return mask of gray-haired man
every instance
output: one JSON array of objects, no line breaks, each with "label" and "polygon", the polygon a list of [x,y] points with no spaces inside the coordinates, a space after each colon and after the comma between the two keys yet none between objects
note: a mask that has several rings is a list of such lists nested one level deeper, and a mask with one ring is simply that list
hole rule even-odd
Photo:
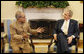
[{"label": "gray-haired man", "polygon": [[76,41],[74,41],[75,37],[77,37],[79,35],[79,31],[78,22],[75,20],[69,18],[71,18],[73,14],[71,10],[66,10],[65,12],[64,10],[63,17],[65,18],[57,21],[57,25],[55,27],[53,37],[54,35],[54,38],[57,42],[57,52],[60,53],[69,52],[69,47],[74,44],[72,43]]}]

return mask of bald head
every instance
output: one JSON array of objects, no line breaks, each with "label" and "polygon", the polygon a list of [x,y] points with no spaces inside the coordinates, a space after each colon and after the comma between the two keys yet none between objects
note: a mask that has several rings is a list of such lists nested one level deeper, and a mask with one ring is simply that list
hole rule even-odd
[{"label": "bald head", "polygon": [[16,19],[23,17],[21,16],[24,15],[24,13],[20,11],[17,11],[15,15]]},{"label": "bald head", "polygon": [[23,12],[19,11],[17,11],[15,15],[16,19],[20,22],[25,22],[25,14]]}]

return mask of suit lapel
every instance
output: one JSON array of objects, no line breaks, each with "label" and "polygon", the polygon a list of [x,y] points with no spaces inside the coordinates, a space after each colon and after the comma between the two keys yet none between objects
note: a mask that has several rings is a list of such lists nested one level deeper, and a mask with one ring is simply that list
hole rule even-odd
[{"label": "suit lapel", "polygon": [[69,33],[71,28],[73,23],[72,23],[71,19],[70,19],[68,31],[68,35]]},{"label": "suit lapel", "polygon": [[60,30],[64,22],[64,18],[60,24],[62,24],[60,26]]}]

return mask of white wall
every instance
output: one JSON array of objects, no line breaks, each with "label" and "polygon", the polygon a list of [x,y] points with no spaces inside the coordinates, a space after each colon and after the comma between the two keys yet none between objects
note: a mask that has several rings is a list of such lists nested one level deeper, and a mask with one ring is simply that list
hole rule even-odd
[{"label": "white wall", "polygon": [[58,20],[64,18],[62,17],[63,9],[61,8],[43,8],[39,9],[35,8],[26,8],[28,9],[24,9],[24,12],[27,18],[30,19],[47,19]]},{"label": "white wall", "polygon": [[18,9],[18,8],[15,4],[16,1],[1,1],[1,19],[4,18],[12,18],[10,19],[15,18],[15,14]]},{"label": "white wall", "polygon": [[[15,18],[15,15],[16,11],[20,10],[19,9],[15,4],[16,1],[1,1],[1,19],[2,19],[11,18],[9,19]],[[70,5],[70,8],[73,12],[74,13],[72,18],[79,21],[79,23],[83,23],[83,3],[80,3],[80,1],[68,1]],[[43,17],[44,17],[44,16],[43,15]],[[54,17],[54,16],[53,15],[53,17]],[[1,20],[1,21],[2,21],[3,20]]]},{"label": "white wall", "polygon": [[68,1],[70,5],[70,8],[73,12],[73,17],[72,18],[79,21],[79,23],[83,23],[83,3],[80,3],[80,1]]}]

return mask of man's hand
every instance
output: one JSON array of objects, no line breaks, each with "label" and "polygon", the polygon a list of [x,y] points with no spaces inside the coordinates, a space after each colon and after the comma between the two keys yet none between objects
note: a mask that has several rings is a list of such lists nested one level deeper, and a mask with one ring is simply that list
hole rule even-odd
[{"label": "man's hand", "polygon": [[57,40],[57,36],[58,35],[54,34],[54,40],[58,41]]},{"label": "man's hand", "polygon": [[44,28],[39,28],[41,27],[37,28],[37,32],[40,33],[44,32]]},{"label": "man's hand", "polygon": [[68,44],[70,44],[72,42],[73,36],[71,36],[67,38],[68,40]]},{"label": "man's hand", "polygon": [[22,35],[14,35],[13,38],[17,40],[21,40],[23,38]]},{"label": "man's hand", "polygon": [[29,38],[28,35],[29,34],[23,34],[23,38]]}]

